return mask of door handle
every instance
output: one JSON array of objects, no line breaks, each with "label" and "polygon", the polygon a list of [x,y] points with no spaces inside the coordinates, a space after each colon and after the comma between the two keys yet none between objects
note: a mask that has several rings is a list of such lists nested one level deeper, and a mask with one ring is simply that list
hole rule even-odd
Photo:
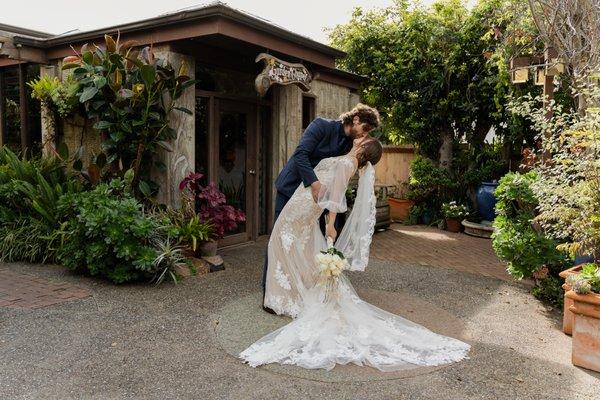
[{"label": "door handle", "polygon": [[256,171],[255,169],[251,169],[247,172],[249,172],[249,174],[254,175],[256,175]]}]

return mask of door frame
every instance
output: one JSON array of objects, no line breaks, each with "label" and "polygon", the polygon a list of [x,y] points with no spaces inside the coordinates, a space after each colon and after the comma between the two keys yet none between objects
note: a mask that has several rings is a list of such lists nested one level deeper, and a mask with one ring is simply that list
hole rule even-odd
[{"label": "door frame", "polygon": [[219,160],[220,148],[219,133],[220,115],[221,111],[244,112],[247,116],[245,173],[246,227],[245,232],[229,235],[219,241],[219,247],[241,244],[256,240],[258,233],[259,218],[258,213],[258,190],[260,167],[258,160],[258,152],[259,138],[257,114],[258,106],[256,101],[252,102],[218,95],[213,92],[208,92],[196,89],[196,97],[203,97],[208,98],[209,110],[208,134],[206,146],[208,147],[207,173],[209,181],[218,182]]},{"label": "door frame", "polygon": [[258,170],[258,153],[257,142],[258,142],[255,106],[254,104],[227,99],[219,98],[215,98],[215,129],[214,133],[216,141],[216,146],[213,158],[215,163],[215,176],[218,180],[218,168],[220,149],[219,133],[220,115],[221,112],[237,112],[246,113],[247,117],[246,124],[247,128],[246,135],[246,143],[245,178],[246,186],[245,191],[246,211],[246,227],[245,232],[229,235],[219,241],[219,246],[225,246],[247,242],[256,239],[257,224],[258,220],[257,210]]}]

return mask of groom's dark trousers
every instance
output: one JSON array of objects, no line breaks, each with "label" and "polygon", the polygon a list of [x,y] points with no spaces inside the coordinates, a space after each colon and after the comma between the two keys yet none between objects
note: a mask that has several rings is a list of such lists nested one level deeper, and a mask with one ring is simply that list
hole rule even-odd
[{"label": "groom's dark trousers", "polygon": [[[318,162],[325,158],[343,155],[348,153],[352,146],[352,139],[345,134],[342,121],[323,118],[315,118],[305,130],[298,146],[280,173],[275,182],[277,190],[273,223],[276,221],[281,211],[300,183],[307,187],[317,180],[314,169]],[[262,279],[262,288],[264,292],[268,265],[268,250],[265,256]],[[345,221],[345,214],[338,214],[335,225],[338,235]],[[320,219],[320,226],[323,233],[325,228],[324,212]]]}]

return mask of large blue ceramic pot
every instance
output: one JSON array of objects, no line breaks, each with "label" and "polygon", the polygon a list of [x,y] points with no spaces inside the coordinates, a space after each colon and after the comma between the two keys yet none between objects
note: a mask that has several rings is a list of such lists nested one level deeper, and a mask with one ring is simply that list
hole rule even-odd
[{"label": "large blue ceramic pot", "polygon": [[495,190],[499,183],[487,182],[483,182],[477,190],[476,197],[477,205],[479,212],[483,219],[489,221],[493,221],[495,217],[495,209],[496,199],[494,195]]}]

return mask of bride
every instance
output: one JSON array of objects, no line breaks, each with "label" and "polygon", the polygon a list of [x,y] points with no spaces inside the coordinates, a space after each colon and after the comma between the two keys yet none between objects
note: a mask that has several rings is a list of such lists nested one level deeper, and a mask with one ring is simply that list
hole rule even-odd
[{"label": "bride", "polygon": [[[363,271],[368,263],[369,249],[375,225],[374,164],[380,160],[382,150],[381,145],[375,138],[367,136],[354,140],[352,150],[346,155],[322,159],[314,170],[322,185],[316,203],[309,189],[300,184],[275,222],[268,246],[268,271],[264,304],[280,315],[286,315],[294,318],[290,323],[264,336],[240,353],[239,357],[253,367],[269,363],[291,364],[311,369],[322,368],[330,370],[337,364],[367,365],[383,371],[393,371],[418,366],[434,366],[458,361],[466,357],[471,346],[456,339],[436,334],[424,327],[368,303],[359,298],[349,280],[343,273],[335,280],[325,280],[319,271],[315,258],[316,254],[328,248],[328,241],[332,242],[337,236],[334,226],[336,214],[346,212],[346,192],[349,180],[358,169],[360,177],[355,201],[349,217],[334,246],[344,254],[348,263],[347,270]],[[329,211],[325,237],[319,228],[319,218],[325,209]]]}]

